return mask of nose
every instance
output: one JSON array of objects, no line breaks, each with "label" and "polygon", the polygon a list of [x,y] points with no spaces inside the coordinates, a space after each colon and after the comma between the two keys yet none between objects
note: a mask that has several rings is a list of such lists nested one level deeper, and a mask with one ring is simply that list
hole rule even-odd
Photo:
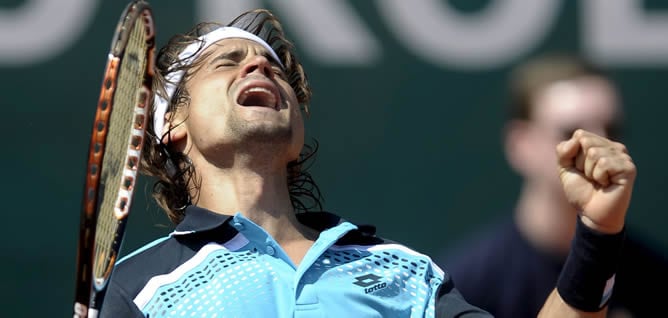
[{"label": "nose", "polygon": [[253,73],[258,73],[263,75],[271,79],[273,78],[274,74],[270,61],[264,56],[260,55],[256,55],[249,59],[242,69],[241,77],[245,77]]}]

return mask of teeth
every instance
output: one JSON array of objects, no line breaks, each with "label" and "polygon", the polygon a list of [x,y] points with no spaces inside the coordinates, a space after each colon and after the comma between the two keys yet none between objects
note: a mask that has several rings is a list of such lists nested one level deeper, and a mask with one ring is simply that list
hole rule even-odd
[{"label": "teeth", "polygon": [[[258,104],[253,106],[265,106],[269,107],[276,108],[276,98],[272,91],[263,87],[251,87],[243,92],[240,96],[238,103],[242,105],[246,105],[246,101],[250,98],[260,98],[250,102]],[[261,94],[259,96],[253,94]]]},{"label": "teeth", "polygon": [[272,93],[268,89],[261,87],[253,87],[245,91],[246,95],[247,93],[258,92],[264,92],[270,94]]}]

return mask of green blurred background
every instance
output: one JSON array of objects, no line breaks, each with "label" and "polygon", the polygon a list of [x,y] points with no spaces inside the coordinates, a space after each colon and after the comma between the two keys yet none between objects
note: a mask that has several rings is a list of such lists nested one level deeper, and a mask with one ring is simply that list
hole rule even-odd
[{"label": "green blurred background", "polygon": [[[187,31],[195,21],[230,18],[246,8],[261,6],[273,8],[296,43],[314,89],[311,118],[307,120],[307,137],[319,140],[320,150],[312,171],[325,197],[325,208],[358,223],[374,223],[381,234],[433,255],[480,225],[506,217],[513,204],[519,181],[504,162],[500,144],[506,72],[523,58],[548,50],[564,50],[582,53],[609,68],[619,84],[628,116],[625,140],[640,171],[628,221],[666,252],[668,244],[667,181],[665,120],[668,110],[665,103],[668,80],[668,3],[660,1],[455,0],[297,1],[220,1],[216,0],[178,1],[152,1],[160,46],[172,33]],[[0,103],[4,116],[0,131],[4,141],[2,164],[6,176],[3,187],[5,229],[0,232],[4,297],[0,297],[1,317],[63,317],[71,315],[77,237],[88,140],[111,36],[126,1],[90,0],[0,0]],[[122,254],[171,231],[169,222],[147,196],[150,181],[142,179],[133,206]]]}]

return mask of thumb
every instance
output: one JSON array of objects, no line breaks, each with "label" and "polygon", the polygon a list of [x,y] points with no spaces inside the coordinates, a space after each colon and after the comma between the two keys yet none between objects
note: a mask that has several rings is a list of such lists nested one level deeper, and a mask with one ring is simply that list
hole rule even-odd
[{"label": "thumb", "polygon": [[561,168],[568,168],[574,166],[575,162],[575,159],[578,154],[580,149],[580,145],[576,139],[572,138],[561,142],[556,146],[556,150],[558,162]]}]

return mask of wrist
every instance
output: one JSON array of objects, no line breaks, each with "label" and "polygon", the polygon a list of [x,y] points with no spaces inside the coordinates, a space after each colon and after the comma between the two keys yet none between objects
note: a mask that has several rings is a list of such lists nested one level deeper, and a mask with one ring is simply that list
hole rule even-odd
[{"label": "wrist", "polygon": [[586,215],[580,215],[578,218],[582,223],[586,227],[595,232],[602,234],[610,235],[620,233],[624,228],[624,221],[622,218],[621,222],[615,222],[615,224],[608,224],[604,225],[593,221],[591,218]]},{"label": "wrist", "polygon": [[571,306],[582,311],[595,312],[600,310],[606,306],[610,298],[614,284],[614,281],[625,236],[623,226],[617,233],[611,234],[598,231],[585,224],[585,218],[578,218],[575,235],[573,239],[570,252],[559,277],[557,284],[557,289],[563,300]]}]

